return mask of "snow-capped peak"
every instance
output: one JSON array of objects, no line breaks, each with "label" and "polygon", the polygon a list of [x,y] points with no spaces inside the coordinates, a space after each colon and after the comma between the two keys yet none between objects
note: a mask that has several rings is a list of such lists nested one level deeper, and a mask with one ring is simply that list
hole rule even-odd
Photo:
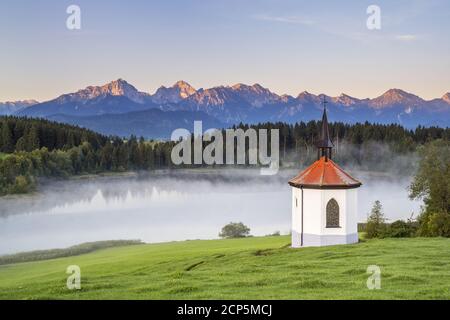
[{"label": "snow-capped peak", "polygon": [[337,97],[332,98],[332,100],[335,104],[336,103],[346,106],[350,106],[360,102],[360,100],[343,93],[342,93]]},{"label": "snow-capped peak", "polygon": [[120,79],[111,82],[101,87],[101,90],[112,95],[117,95],[115,96],[123,95],[127,95],[136,93],[138,90],[123,79],[119,78]]},{"label": "snow-capped peak", "polygon": [[182,80],[176,82],[173,86],[168,88],[162,85],[155,93],[152,97],[153,101],[157,103],[177,103],[186,98],[196,93],[196,89],[186,82]]},{"label": "snow-capped peak", "polygon": [[301,104],[308,103],[320,104],[321,99],[319,96],[312,94],[307,91],[304,91],[300,93],[296,98]]},{"label": "snow-capped peak", "polygon": [[308,99],[317,97],[316,95],[312,94],[305,90],[306,91],[303,91],[299,94],[298,94],[297,98],[302,99]]},{"label": "snow-capped peak", "polygon": [[253,106],[259,107],[265,104],[270,104],[275,102],[280,101],[280,96],[272,92],[268,89],[256,83],[251,86],[239,83],[232,86],[231,88],[234,92],[238,93],[241,97]]},{"label": "snow-capped peak", "polygon": [[424,100],[417,96],[400,89],[390,89],[380,96],[370,101],[370,105],[376,108],[382,108],[386,106],[390,106],[398,104],[402,104],[410,106],[414,106],[420,104],[424,102]]},{"label": "snow-capped peak", "polygon": [[136,88],[121,78],[101,86],[89,86],[84,89],[78,91],[70,94],[64,95],[58,98],[58,100],[63,102],[68,100],[72,101],[76,101],[83,102],[103,96],[109,95],[114,96],[124,96],[137,103],[144,103],[146,98],[148,94],[143,92],[139,92]]},{"label": "snow-capped peak", "polygon": [[188,83],[182,80],[178,81],[171,87],[179,90],[179,94],[183,99],[195,93],[196,93],[196,89],[193,87]]},{"label": "snow-capped peak", "polygon": [[275,102],[280,101],[280,96],[272,92],[268,89],[264,87],[257,83],[250,86],[242,83],[238,83],[230,87],[236,93],[242,98],[255,107],[260,107],[265,104],[270,104]]}]

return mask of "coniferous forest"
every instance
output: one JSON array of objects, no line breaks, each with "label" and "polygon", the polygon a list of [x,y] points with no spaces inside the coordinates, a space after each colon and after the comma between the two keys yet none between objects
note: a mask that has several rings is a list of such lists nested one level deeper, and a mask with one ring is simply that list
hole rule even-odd
[{"label": "coniferous forest", "polygon": [[[117,137],[108,137],[86,129],[40,119],[12,117],[0,117],[0,194],[23,193],[33,190],[39,177],[66,177],[74,175],[105,172],[116,172],[176,168],[171,162],[171,152],[175,143],[170,141],[159,141],[147,140],[133,136],[127,138]],[[382,171],[396,169],[410,171],[415,161],[414,155],[418,147],[428,142],[440,139],[449,141],[450,137],[450,129],[433,127],[427,128],[419,127],[414,130],[408,130],[398,125],[380,125],[367,123],[350,125],[341,123],[331,123],[329,128],[335,144],[334,157],[339,163],[354,165],[367,170]],[[304,166],[317,156],[314,141],[317,137],[320,122],[313,121],[306,123],[301,122],[293,125],[282,123],[262,123],[251,128],[279,129],[280,159],[282,166]],[[247,129],[251,126],[242,124],[236,127]]]},{"label": "coniferous forest", "polygon": [[27,192],[34,188],[37,177],[66,177],[74,175],[112,171],[117,172],[131,170],[144,170],[158,168],[166,168],[170,166],[170,143],[158,143],[132,137],[126,140],[118,137],[107,137],[89,130],[44,120],[10,117],[1,117],[0,125],[0,194],[17,193]]}]

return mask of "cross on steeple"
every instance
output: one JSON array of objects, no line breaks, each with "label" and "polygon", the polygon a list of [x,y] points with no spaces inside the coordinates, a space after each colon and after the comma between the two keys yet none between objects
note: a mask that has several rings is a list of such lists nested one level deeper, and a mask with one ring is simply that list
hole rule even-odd
[{"label": "cross on steeple", "polygon": [[323,113],[322,120],[322,124],[320,134],[320,139],[317,144],[318,150],[318,156],[320,159],[320,157],[324,156],[326,160],[331,157],[331,151],[334,145],[333,144],[330,138],[328,124],[326,108],[327,101],[325,95],[323,95],[323,98],[322,103],[324,108]]}]

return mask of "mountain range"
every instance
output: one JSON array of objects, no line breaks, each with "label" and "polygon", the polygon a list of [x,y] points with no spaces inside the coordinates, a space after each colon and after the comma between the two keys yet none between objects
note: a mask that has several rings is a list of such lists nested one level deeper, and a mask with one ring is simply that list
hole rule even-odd
[{"label": "mountain range", "polygon": [[27,107],[34,105],[38,103],[38,101],[34,100],[22,100],[24,101],[7,102],[3,102],[5,103],[0,102],[0,115],[8,115],[13,114]]},{"label": "mountain range", "polygon": [[397,123],[409,128],[413,128],[419,125],[448,127],[450,123],[450,92],[437,99],[426,100],[400,89],[390,89],[380,96],[373,99],[360,99],[344,94],[334,97],[323,94],[315,95],[305,91],[296,96],[276,94],[258,84],[251,85],[239,84],[231,86],[221,86],[205,89],[196,89],[184,81],[179,81],[170,87],[161,86],[154,94],[139,91],[123,79],[119,79],[101,86],[91,86],[73,93],[65,94],[46,102],[29,101],[0,103],[0,114],[11,114],[32,117],[41,117],[82,126],[107,134],[129,135],[133,134],[153,138],[168,138],[173,129],[180,127],[191,128],[193,120],[201,120],[205,122],[204,126],[227,127],[240,122],[249,123],[282,121],[290,123],[320,119],[323,108],[322,101],[326,98],[330,121],[339,121],[350,123],[367,121],[386,124]]}]

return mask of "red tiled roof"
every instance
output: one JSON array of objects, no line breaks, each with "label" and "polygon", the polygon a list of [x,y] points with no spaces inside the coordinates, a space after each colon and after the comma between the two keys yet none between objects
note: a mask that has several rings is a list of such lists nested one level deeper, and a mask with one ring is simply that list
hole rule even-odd
[{"label": "red tiled roof", "polygon": [[298,175],[289,181],[289,184],[294,187],[314,188],[323,189],[342,189],[355,188],[360,187],[362,183],[352,177],[342,169],[334,162],[330,159],[326,159],[325,157],[322,157],[309,167],[303,171]]}]

